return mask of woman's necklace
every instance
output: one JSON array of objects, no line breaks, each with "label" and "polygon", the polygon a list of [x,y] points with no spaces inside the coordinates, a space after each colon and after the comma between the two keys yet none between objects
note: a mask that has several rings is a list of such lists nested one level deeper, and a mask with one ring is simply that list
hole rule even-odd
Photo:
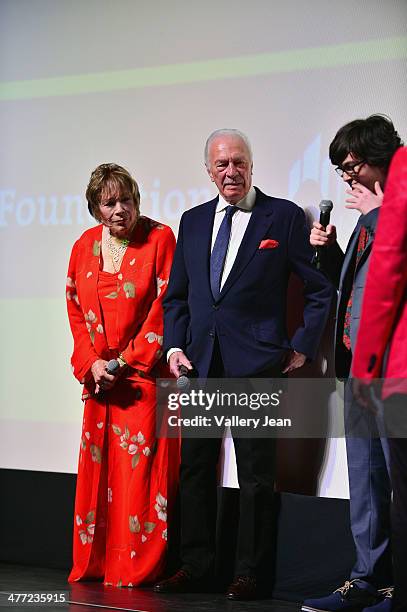
[{"label": "woman's necklace", "polygon": [[106,245],[110,256],[112,261],[113,267],[116,273],[119,272],[122,261],[130,241],[127,239],[122,239],[113,237],[108,229],[106,233]]}]

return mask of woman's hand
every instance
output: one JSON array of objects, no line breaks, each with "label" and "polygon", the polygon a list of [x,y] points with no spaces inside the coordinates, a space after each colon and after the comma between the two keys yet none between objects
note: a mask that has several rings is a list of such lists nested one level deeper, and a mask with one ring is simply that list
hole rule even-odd
[{"label": "woman's hand", "polygon": [[108,362],[102,359],[99,359],[92,364],[91,368],[91,372],[93,376],[96,386],[95,392],[98,393],[101,391],[107,391],[113,387],[118,377],[110,374],[106,370]]}]

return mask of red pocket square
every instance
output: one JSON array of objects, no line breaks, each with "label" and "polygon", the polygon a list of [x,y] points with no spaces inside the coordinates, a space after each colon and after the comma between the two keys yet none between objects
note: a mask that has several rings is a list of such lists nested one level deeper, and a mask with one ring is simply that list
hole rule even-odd
[{"label": "red pocket square", "polygon": [[279,242],[277,240],[269,239],[265,239],[260,242],[259,249],[271,249],[276,248],[279,246]]}]

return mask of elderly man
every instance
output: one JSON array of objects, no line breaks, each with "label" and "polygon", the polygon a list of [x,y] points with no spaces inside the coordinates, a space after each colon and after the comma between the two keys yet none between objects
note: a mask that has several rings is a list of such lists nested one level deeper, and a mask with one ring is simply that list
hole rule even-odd
[{"label": "elderly man", "polygon": [[[185,212],[181,220],[175,257],[165,301],[165,324],[164,341],[172,373],[178,377],[182,366],[196,369],[200,377],[276,377],[300,367],[315,356],[328,313],[332,296],[331,284],[311,265],[312,251],[308,239],[309,234],[303,210],[292,202],[268,196],[252,185],[252,151],[247,137],[239,131],[222,129],[210,134],[205,147],[205,163],[208,174],[219,190],[219,197]],[[155,592],[183,592],[209,589],[214,574],[216,505],[216,468],[222,439],[184,439],[182,443],[181,476],[181,552],[182,568],[174,576],[157,584]],[[230,599],[255,599],[262,588],[261,578],[272,556],[272,519],[275,466],[275,440],[234,437],[240,492],[240,511],[235,578],[225,595]],[[305,304],[302,325],[289,340],[286,328],[287,282],[292,270],[304,280]]]}]

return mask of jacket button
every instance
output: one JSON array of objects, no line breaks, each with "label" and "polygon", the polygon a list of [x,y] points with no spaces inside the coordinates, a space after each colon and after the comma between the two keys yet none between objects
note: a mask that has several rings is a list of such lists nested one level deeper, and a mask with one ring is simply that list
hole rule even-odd
[{"label": "jacket button", "polygon": [[219,308],[219,306],[215,304],[214,303],[212,307],[214,311],[215,310],[218,310]]},{"label": "jacket button", "polygon": [[368,373],[372,372],[376,364],[377,360],[377,356],[374,354],[370,357],[368,365]]},{"label": "jacket button", "polygon": [[212,331],[210,331],[209,334],[210,337],[213,338],[215,337],[215,333]]}]

